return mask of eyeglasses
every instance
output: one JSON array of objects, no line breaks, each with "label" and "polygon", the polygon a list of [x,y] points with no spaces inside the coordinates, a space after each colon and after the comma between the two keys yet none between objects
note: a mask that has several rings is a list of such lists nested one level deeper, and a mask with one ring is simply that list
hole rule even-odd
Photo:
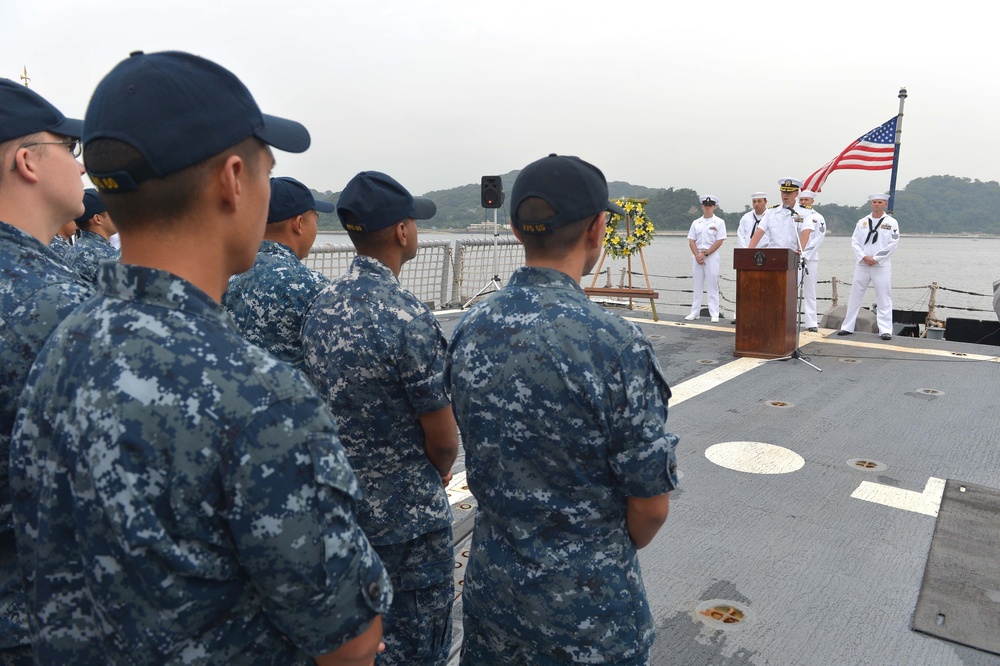
[{"label": "eyeglasses", "polygon": [[[40,145],[61,145],[66,146],[69,152],[76,158],[80,157],[82,153],[82,142],[77,139],[67,139],[59,141],[49,141],[31,142],[20,145],[17,150]],[[11,171],[16,171],[16,154],[10,170]]]}]

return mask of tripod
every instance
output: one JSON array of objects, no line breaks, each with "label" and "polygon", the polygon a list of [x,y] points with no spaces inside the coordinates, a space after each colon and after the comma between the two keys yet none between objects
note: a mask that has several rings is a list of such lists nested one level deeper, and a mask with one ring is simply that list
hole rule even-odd
[{"label": "tripod", "polygon": [[770,361],[775,360],[782,361],[790,359],[797,359],[816,370],[822,373],[822,369],[810,362],[807,357],[802,354],[799,348],[803,309],[804,281],[808,271],[800,234],[796,233],[796,237],[799,254],[799,273],[797,317],[795,348],[789,355],[772,359],[767,359]]},{"label": "tripod", "polygon": [[499,237],[497,208],[493,208],[493,241],[492,264],[493,275],[490,281],[462,306],[462,309],[468,308],[471,303],[481,296],[502,289],[502,284],[498,274],[497,264],[498,262],[498,241]]}]

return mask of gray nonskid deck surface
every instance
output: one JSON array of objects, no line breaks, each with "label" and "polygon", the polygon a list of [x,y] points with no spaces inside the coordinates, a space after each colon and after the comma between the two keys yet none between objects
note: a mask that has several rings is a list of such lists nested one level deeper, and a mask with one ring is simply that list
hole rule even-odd
[{"label": "gray nonskid deck surface", "polygon": [[[657,539],[640,553],[644,577],[657,625],[657,638],[652,651],[653,664],[1000,664],[999,657],[920,634],[909,629],[934,527],[936,481],[950,478],[1000,488],[1000,362],[981,359],[1000,355],[1000,348],[903,338],[885,342],[867,333],[842,338],[803,334],[800,348],[821,373],[798,360],[764,362],[733,358],[733,325],[686,324],[667,316],[667,322],[638,322],[652,342],[678,401],[670,407],[669,428],[680,436],[678,459],[683,475],[680,489],[672,494],[670,517]],[[786,448],[802,457],[802,468],[788,473],[766,474],[732,470],[710,461],[704,453],[715,444],[757,442]],[[710,600],[730,602],[745,615],[743,621],[727,625],[712,622],[697,611]],[[442,315],[442,323],[449,334],[460,315]],[[710,378],[735,369],[734,377],[715,383]],[[848,461],[875,462],[871,471]]]}]

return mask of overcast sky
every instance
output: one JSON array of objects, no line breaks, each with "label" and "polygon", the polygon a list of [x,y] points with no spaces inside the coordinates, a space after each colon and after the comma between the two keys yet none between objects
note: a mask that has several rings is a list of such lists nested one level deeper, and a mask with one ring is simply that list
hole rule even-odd
[{"label": "overcast sky", "polygon": [[[996,128],[1000,83],[995,55],[998,29],[982,15],[982,5],[958,1],[945,6],[907,1],[771,2],[689,2],[558,0],[335,0],[235,1],[0,0],[0,76],[16,80],[26,65],[32,86],[69,116],[82,118],[96,82],[131,51],[185,50],[214,60],[241,77],[265,112],[302,121],[312,133],[312,148],[302,156],[277,152],[275,175],[292,175],[317,190],[339,190],[360,169],[387,171],[416,194],[478,182],[482,175],[507,173],[551,152],[577,155],[599,166],[608,178],[653,187],[689,188],[719,197],[721,207],[740,211],[753,191],[764,190],[777,202],[777,180],[785,175],[804,179],[854,140],[898,113],[898,88],[908,87],[897,189],[915,178],[944,174],[988,181],[1000,180],[1000,133]],[[861,206],[869,193],[888,190],[890,172],[836,171],[816,201]]]}]

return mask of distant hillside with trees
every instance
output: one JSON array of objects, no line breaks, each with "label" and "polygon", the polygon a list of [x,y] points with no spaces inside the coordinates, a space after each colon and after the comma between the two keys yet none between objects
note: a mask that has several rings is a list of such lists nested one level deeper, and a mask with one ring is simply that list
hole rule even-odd
[{"label": "distant hillside with trees", "polygon": [[[946,175],[917,178],[896,192],[893,215],[899,220],[903,233],[940,234],[1000,234],[1000,183]],[[645,207],[647,215],[659,231],[687,231],[693,219],[701,215],[697,191],[687,188],[652,188],[615,180],[609,184],[610,198],[630,197],[649,200]],[[493,211],[481,208],[479,182],[444,190],[433,191],[420,195],[434,200],[438,208],[438,214],[431,220],[417,223],[423,228],[464,230],[469,224],[493,220]],[[856,207],[820,203],[816,209],[824,215],[830,234],[850,235],[858,219],[871,212],[867,205]],[[731,210],[718,209],[717,214],[726,220],[730,233],[734,233],[738,220],[750,209],[748,201],[743,209]],[[342,230],[335,213],[320,215],[320,230]],[[316,198],[336,203],[340,193],[313,191]],[[501,176],[508,194],[519,171],[513,171]],[[506,205],[497,212],[502,225],[509,218],[509,212]],[[775,192],[772,203],[778,200]]]}]

